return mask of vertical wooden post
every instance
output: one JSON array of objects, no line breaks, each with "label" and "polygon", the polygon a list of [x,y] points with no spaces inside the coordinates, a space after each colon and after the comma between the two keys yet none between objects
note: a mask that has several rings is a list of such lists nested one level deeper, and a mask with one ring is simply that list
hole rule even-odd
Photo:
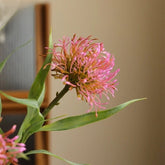
[{"label": "vertical wooden post", "polygon": [[[49,45],[48,41],[50,29],[50,17],[49,8],[50,8],[49,4],[39,4],[35,6],[36,20],[36,45],[37,71],[40,69],[43,63],[44,59],[44,57],[47,53],[46,49],[44,48]],[[36,148],[39,149],[44,149],[48,150],[50,148],[48,147],[49,137],[48,132],[40,132],[35,135],[35,139]],[[49,160],[47,155],[39,154],[40,155],[36,155],[36,164],[39,165],[47,165],[49,164]],[[48,91],[49,82],[47,79],[46,84],[46,88],[45,103],[44,107],[47,106],[49,97],[48,99],[49,94]]]}]

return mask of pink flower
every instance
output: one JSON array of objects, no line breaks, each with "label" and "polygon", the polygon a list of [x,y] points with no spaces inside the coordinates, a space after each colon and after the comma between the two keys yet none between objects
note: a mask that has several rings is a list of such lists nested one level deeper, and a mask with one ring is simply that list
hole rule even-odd
[{"label": "pink flower", "polygon": [[17,143],[16,141],[18,138],[18,136],[12,137],[14,138],[9,138],[8,136],[14,133],[16,129],[16,125],[14,125],[8,132],[1,134],[0,135],[0,165],[4,165],[9,164],[18,165],[18,159],[21,155],[22,152],[26,150],[25,145],[26,144],[21,143]]},{"label": "pink flower", "polygon": [[89,36],[85,38],[81,37],[77,38],[75,34],[71,39],[64,37],[58,44],[54,44],[52,51],[53,56],[51,66],[51,70],[55,72],[52,75],[56,78],[62,79],[63,83],[70,85],[71,88],[76,88],[78,98],[85,100],[89,103],[90,107],[89,112],[94,108],[96,111],[96,116],[98,110],[104,108],[104,103],[100,102],[103,95],[109,100],[108,94],[110,93],[113,97],[116,89],[117,81],[114,77],[116,76],[119,71],[119,69],[113,72],[112,71],[114,64],[115,58],[109,53],[104,49],[103,43],[98,43],[96,39],[93,39]]}]

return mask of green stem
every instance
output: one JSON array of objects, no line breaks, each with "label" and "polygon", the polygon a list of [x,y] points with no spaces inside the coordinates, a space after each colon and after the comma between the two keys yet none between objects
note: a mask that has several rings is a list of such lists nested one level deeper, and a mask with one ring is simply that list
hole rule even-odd
[{"label": "green stem", "polygon": [[69,91],[69,87],[71,87],[69,85],[65,85],[65,86],[61,91],[60,93],[56,95],[56,96],[48,106],[46,109],[44,109],[43,113],[42,113],[44,117],[46,117],[50,110],[56,105],[58,105],[58,101]]}]

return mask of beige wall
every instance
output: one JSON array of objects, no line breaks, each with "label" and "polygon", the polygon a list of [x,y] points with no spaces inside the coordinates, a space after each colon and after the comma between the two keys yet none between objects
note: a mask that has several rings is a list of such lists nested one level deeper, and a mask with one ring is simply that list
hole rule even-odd
[{"label": "beige wall", "polygon": [[[55,0],[52,4],[52,17],[54,41],[60,39],[63,35],[70,36],[74,33],[84,36],[91,35],[95,36],[104,42],[106,49],[114,54],[116,58],[116,67],[119,67],[121,70],[118,76],[119,84],[115,99],[111,99],[109,107],[113,106],[133,98],[147,97],[148,99],[142,102],[135,103],[116,115],[102,122],[69,131],[61,132],[55,132],[51,133],[51,150],[55,153],[75,162],[88,163],[92,165],[163,165],[163,158],[165,153],[162,152],[163,147],[163,92],[162,88],[164,75],[163,70],[163,10],[163,0],[99,0]],[[59,107],[56,108],[52,114],[53,117],[57,114],[72,114],[85,113],[88,106],[76,99],[75,91],[72,91],[64,98]],[[55,94],[55,92],[63,87],[60,81],[54,81],[52,78],[52,98]],[[63,165],[64,163],[51,157],[51,164]]]}]

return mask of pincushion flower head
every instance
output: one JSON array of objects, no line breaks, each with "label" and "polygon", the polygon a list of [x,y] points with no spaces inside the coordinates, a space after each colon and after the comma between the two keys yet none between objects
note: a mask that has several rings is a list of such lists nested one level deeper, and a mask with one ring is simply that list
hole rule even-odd
[{"label": "pincushion flower head", "polygon": [[116,89],[117,81],[115,77],[119,71],[119,69],[113,72],[112,71],[114,64],[115,58],[109,52],[105,51],[104,47],[102,43],[97,42],[97,39],[93,39],[89,36],[85,38],[81,37],[78,38],[75,34],[71,39],[66,37],[60,40],[58,44],[54,44],[54,46],[52,50],[53,56],[52,58],[51,69],[54,73],[52,75],[56,78],[60,78],[66,84],[70,86],[70,89],[74,88],[76,89],[78,98],[85,100],[89,103],[90,107],[89,111],[94,108],[96,111],[96,116],[98,110],[104,108],[104,103],[100,102],[103,95],[109,100],[109,93],[113,96]]},{"label": "pincushion flower head", "polygon": [[9,164],[18,165],[18,158],[20,158],[22,153],[26,150],[25,145],[26,144],[21,143],[17,143],[16,141],[18,138],[18,136],[12,137],[14,138],[9,138],[10,135],[14,133],[16,129],[16,125],[14,125],[8,132],[1,134],[0,135],[0,165],[5,165]]}]

